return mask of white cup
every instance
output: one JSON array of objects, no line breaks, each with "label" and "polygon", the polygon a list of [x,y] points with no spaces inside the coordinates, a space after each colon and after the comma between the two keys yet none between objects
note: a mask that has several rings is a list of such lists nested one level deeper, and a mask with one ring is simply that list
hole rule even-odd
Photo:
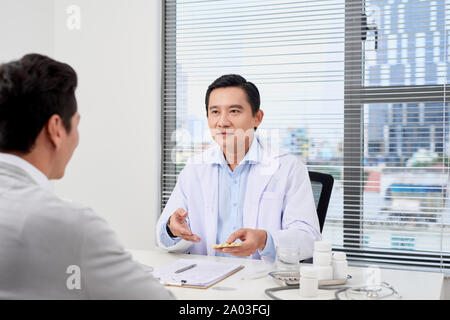
[{"label": "white cup", "polygon": [[276,251],[276,269],[280,271],[289,271],[298,272],[300,264],[300,246],[277,246]]}]

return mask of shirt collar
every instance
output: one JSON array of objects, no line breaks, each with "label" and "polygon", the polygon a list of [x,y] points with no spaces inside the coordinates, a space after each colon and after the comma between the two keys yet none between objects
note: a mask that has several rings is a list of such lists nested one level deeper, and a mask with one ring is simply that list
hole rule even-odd
[{"label": "shirt collar", "polygon": [[[251,143],[250,147],[242,161],[241,160],[240,164],[250,163],[248,164],[254,164],[260,162],[260,146],[258,138],[254,136]],[[212,163],[215,164],[223,165],[227,165],[227,162],[225,158],[223,152],[221,147],[217,148],[217,156],[214,158]]]},{"label": "shirt collar", "polygon": [[39,170],[34,166],[25,160],[20,157],[7,153],[0,153],[0,161],[13,165],[20,168],[26,172],[38,185],[46,189],[52,190],[52,186],[50,182],[46,176]]}]

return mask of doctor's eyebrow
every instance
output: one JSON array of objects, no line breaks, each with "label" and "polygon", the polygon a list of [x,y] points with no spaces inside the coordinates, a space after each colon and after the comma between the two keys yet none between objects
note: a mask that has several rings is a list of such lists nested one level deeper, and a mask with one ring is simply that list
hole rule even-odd
[{"label": "doctor's eyebrow", "polygon": [[[240,105],[231,105],[227,108],[230,109],[235,108],[243,110],[241,109],[244,109],[244,107]],[[215,109],[217,109],[220,107],[218,106],[211,106],[210,105],[209,110]]]}]

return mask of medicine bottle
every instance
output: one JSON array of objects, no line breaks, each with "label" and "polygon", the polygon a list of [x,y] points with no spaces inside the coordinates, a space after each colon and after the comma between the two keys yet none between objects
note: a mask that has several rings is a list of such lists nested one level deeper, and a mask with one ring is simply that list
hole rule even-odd
[{"label": "medicine bottle", "polygon": [[332,260],[332,258],[331,243],[324,241],[317,241],[314,243],[313,262],[314,266],[331,266]]},{"label": "medicine bottle", "polygon": [[313,266],[316,268],[317,272],[317,277],[319,281],[324,280],[332,280],[333,278],[333,269],[331,264],[327,266]]},{"label": "medicine bottle", "polygon": [[308,298],[316,297],[318,294],[318,277],[316,268],[311,266],[303,266],[301,267],[300,268],[300,279],[299,284],[300,296]]},{"label": "medicine bottle", "polygon": [[332,263],[333,271],[333,279],[336,280],[347,279],[348,271],[348,263],[346,259],[346,253],[344,252],[334,252],[333,255]]}]

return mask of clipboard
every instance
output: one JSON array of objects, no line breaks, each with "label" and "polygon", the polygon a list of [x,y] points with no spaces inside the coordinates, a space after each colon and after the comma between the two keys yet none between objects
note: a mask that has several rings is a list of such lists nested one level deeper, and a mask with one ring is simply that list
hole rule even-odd
[{"label": "clipboard", "polygon": [[[169,265],[154,271],[154,276],[160,278],[160,282],[165,286],[190,288],[199,289],[207,289],[213,286],[223,280],[238,272],[244,268],[244,265],[226,263],[214,261],[185,259],[180,259]],[[194,263],[198,266],[177,275],[175,271],[185,266]],[[202,279],[203,275],[207,275],[205,279]]]},{"label": "clipboard", "polygon": [[236,273],[244,268],[244,266],[242,265],[235,270],[230,273],[224,277],[219,279],[216,281],[206,286],[193,285],[185,284],[180,284],[166,283],[163,285],[167,286],[176,287],[181,287],[199,289],[207,289],[213,286],[223,280],[227,278]]}]

